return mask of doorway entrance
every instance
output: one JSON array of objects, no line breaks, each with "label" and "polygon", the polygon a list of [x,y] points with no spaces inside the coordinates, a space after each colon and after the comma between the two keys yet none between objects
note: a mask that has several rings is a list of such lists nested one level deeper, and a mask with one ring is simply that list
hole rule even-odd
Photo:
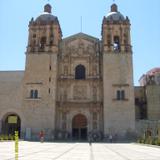
[{"label": "doorway entrance", "polygon": [[84,115],[80,114],[79,114],[75,116],[74,117],[72,121],[72,136],[73,140],[87,140],[87,119]]},{"label": "doorway entrance", "polygon": [[19,131],[18,132],[20,138],[21,125],[21,121],[19,116],[15,114],[11,114],[9,115],[8,115],[3,119],[2,124],[2,133],[6,135],[15,135],[15,131]]}]

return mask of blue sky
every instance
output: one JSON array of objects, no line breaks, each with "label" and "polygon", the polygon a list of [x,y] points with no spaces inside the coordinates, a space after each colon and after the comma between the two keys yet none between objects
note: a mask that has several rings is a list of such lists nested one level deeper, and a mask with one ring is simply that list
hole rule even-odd
[{"label": "blue sky", "polygon": [[[138,85],[138,80],[142,74],[155,67],[160,67],[160,8],[160,0],[115,0],[119,8],[119,10],[124,16],[128,16],[131,21],[131,34],[133,50],[134,78],[135,85]],[[25,64],[25,53],[27,44],[28,34],[28,23],[32,17],[36,18],[43,10],[43,6],[49,1],[45,0],[0,0],[0,36],[1,34],[0,43],[0,70],[24,70]],[[81,15],[83,20],[82,31],[87,34],[100,38],[101,38],[101,27],[103,16],[107,15],[113,2],[113,0],[50,0],[50,4],[52,5],[53,9],[52,13],[58,17],[63,33],[63,38],[77,33],[81,31],[80,23],[81,21]]]}]

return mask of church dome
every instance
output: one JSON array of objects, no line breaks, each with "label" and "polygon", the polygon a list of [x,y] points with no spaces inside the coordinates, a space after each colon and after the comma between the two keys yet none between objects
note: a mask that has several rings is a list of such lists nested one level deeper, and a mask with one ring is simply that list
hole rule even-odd
[{"label": "church dome", "polygon": [[124,16],[119,12],[110,12],[106,17],[106,18],[108,21],[113,20],[114,21],[125,20]]},{"label": "church dome", "polygon": [[147,75],[156,75],[160,73],[160,68],[158,67],[156,68],[154,68],[147,72]]},{"label": "church dome", "polygon": [[51,14],[47,12],[43,12],[40,16],[37,17],[35,21],[38,22],[50,22],[55,20],[57,18]]},{"label": "church dome", "polygon": [[156,67],[158,68],[154,68],[148,71],[146,74],[142,75],[139,81],[141,86],[146,86],[144,85],[150,84],[148,85],[153,84],[160,85],[160,67]]},{"label": "church dome", "polygon": [[106,17],[106,20],[109,21],[114,20],[112,21],[117,21],[121,20],[124,21],[125,19],[123,15],[118,11],[118,8],[116,4],[114,4],[111,6],[111,10]]},{"label": "church dome", "polygon": [[44,12],[36,18],[35,22],[42,23],[47,23],[55,21],[57,18],[57,17],[52,15],[51,12],[52,7],[51,6],[50,4],[46,4],[44,7]]}]

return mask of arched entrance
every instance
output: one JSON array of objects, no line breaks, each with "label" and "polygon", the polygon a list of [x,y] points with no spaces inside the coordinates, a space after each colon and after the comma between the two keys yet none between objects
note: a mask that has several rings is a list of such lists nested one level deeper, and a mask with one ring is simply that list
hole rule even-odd
[{"label": "arched entrance", "polygon": [[87,118],[83,115],[81,114],[77,114],[79,115],[74,116],[72,120],[72,138],[75,140],[86,140],[87,138]]},{"label": "arched entrance", "polygon": [[20,137],[21,126],[21,122],[20,117],[16,114],[9,114],[5,116],[2,121],[2,133],[6,135],[14,135],[16,130],[17,131],[18,131]]}]

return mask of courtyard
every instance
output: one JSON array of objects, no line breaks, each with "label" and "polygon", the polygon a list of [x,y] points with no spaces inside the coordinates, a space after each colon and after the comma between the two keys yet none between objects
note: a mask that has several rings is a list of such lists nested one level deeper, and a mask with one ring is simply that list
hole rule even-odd
[{"label": "courtyard", "polygon": [[[85,143],[51,143],[43,142],[45,143],[35,142],[30,142],[20,141],[19,146],[19,151],[18,160],[160,160],[160,148],[158,147],[154,147],[142,145],[140,145],[132,143],[115,143],[117,144],[111,143],[91,143],[93,144]],[[14,146],[14,142],[0,142],[0,160],[15,160]]]}]

